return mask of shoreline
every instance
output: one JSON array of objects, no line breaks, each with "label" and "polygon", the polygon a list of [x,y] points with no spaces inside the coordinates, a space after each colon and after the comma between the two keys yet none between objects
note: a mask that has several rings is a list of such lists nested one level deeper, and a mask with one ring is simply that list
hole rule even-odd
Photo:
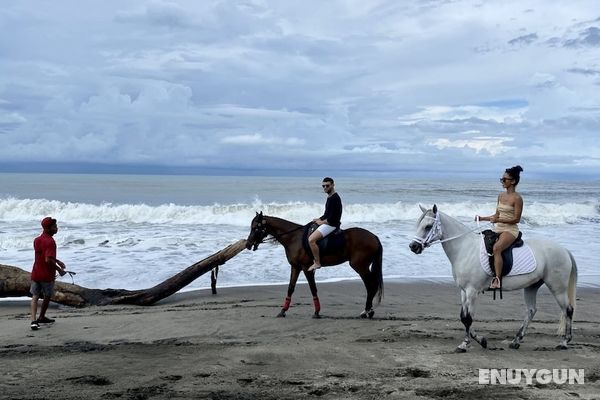
[{"label": "shoreline", "polygon": [[[385,278],[384,286],[388,283],[395,284],[408,284],[412,283],[416,284],[427,283],[445,285],[456,287],[454,280],[451,276],[436,276],[414,277],[407,276],[405,277],[399,277]],[[577,289],[600,289],[600,274],[592,275],[584,275],[578,276]],[[257,287],[283,287],[287,288],[287,282],[263,283],[239,285],[221,285],[217,282],[217,290],[226,289],[237,289]],[[351,278],[329,279],[321,281],[317,281],[317,285],[342,283],[349,282],[362,282],[359,277],[355,278]],[[0,304],[6,305],[12,302],[19,303],[30,301],[31,297],[9,297],[5,298],[0,298]],[[186,293],[201,292],[212,289],[209,285],[204,287],[188,289],[184,288],[169,297],[171,297]],[[297,287],[307,285],[307,283],[301,276],[297,283]]]},{"label": "shoreline", "polygon": [[[372,321],[357,317],[364,307],[365,291],[361,282],[318,283],[322,319],[313,319],[312,297],[307,285],[298,285],[286,318],[275,318],[286,294],[286,285],[221,288],[216,296],[209,289],[178,293],[149,307],[120,305],[76,309],[51,304],[48,315],[57,321],[34,332],[29,329],[29,307],[21,302],[0,306],[4,340],[0,350],[2,379],[0,389],[7,398],[46,398],[81,399],[99,398],[140,399],[194,398],[207,399],[340,399],[388,398],[393,399],[476,399],[492,396],[501,399],[561,399],[574,396],[589,400],[600,394],[600,315],[600,288],[578,288],[573,341],[567,351],[556,350],[559,310],[552,295],[543,287],[538,294],[538,311],[519,350],[507,348],[525,316],[522,292],[505,292],[503,300],[493,301],[489,293],[480,296],[473,328],[488,338],[487,350],[474,343],[464,355],[453,352],[463,338],[464,329],[459,317],[459,290],[452,284],[427,282],[407,283],[386,282],[384,298]],[[585,385],[482,385],[477,382],[479,368],[573,368],[585,370]],[[36,386],[27,383],[33,367],[36,371]]]}]

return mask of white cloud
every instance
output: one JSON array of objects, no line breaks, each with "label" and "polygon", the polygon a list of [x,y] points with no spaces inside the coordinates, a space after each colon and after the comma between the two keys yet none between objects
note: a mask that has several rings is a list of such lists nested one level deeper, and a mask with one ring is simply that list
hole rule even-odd
[{"label": "white cloud", "polygon": [[499,123],[514,123],[521,122],[523,113],[526,111],[526,107],[514,109],[505,109],[497,107],[484,107],[472,105],[464,106],[430,106],[424,107],[421,111],[407,115],[398,118],[401,124],[410,125],[423,121],[437,121],[441,120],[456,121],[474,119],[478,119],[486,121],[491,121]]},{"label": "white cloud", "polygon": [[[284,165],[292,171],[322,162],[344,169],[401,170],[439,159],[440,168],[478,168],[484,156],[492,169],[504,165],[507,157],[528,158],[537,167],[585,170],[596,162],[600,146],[589,138],[600,132],[598,58],[600,24],[596,1],[586,0],[575,3],[537,1],[475,2],[470,0],[413,2],[340,0],[294,2],[262,1],[119,1],[87,2],[84,11],[76,0],[68,0],[40,8],[36,2],[7,2],[0,11],[0,36],[0,159],[7,161],[87,161],[109,163],[145,163],[225,168],[279,168]],[[56,150],[51,153],[38,151],[50,145]]]},{"label": "white cloud", "polygon": [[19,113],[13,112],[4,112],[0,109],[0,125],[5,124],[21,124],[27,122],[26,118],[25,118],[21,115]]},{"label": "white cloud", "polygon": [[445,138],[440,138],[430,141],[429,144],[441,150],[448,148],[462,148],[474,150],[476,154],[484,151],[493,156],[496,156],[511,150],[515,147],[506,146],[505,143],[513,140],[509,138],[476,137],[471,139],[460,139],[456,140]]},{"label": "white cloud", "polygon": [[301,146],[305,144],[305,140],[294,137],[281,138],[275,137],[264,137],[263,135],[254,133],[256,134],[231,136],[221,139],[221,143],[227,144],[244,145],[274,145],[297,146]]}]

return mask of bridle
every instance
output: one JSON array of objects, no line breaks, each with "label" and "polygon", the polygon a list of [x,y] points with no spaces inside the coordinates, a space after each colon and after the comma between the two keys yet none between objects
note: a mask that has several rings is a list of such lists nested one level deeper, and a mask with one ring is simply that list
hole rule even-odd
[{"label": "bridle", "polygon": [[414,240],[420,244],[423,248],[427,248],[432,244],[439,242],[441,243],[442,233],[443,235],[441,221],[439,215],[441,214],[437,213],[433,217],[426,215],[421,219],[432,219],[433,223],[429,231],[424,237],[414,236]]},{"label": "bridle", "polygon": [[272,238],[265,240],[265,238],[270,235],[267,231],[267,224],[262,215],[254,229],[255,235],[258,234],[260,238],[260,240],[253,242],[253,252],[257,249],[259,244],[278,241],[278,239],[284,236],[297,231],[304,228],[310,224],[302,225],[285,232],[277,234],[271,233]]},{"label": "bridle", "polygon": [[434,221],[429,231],[425,237],[421,237],[415,236],[413,237],[416,242],[420,244],[423,248],[427,248],[433,244],[442,244],[449,241],[459,238],[475,231],[480,230],[479,223],[476,228],[469,230],[458,235],[448,238],[442,239],[443,233],[441,220],[439,211],[433,217],[426,215],[422,218],[432,219]]},{"label": "bridle", "polygon": [[255,228],[254,227],[254,232],[255,238],[257,234],[260,235],[260,240],[255,240],[253,244],[253,251],[256,251],[259,245],[259,244],[264,243],[264,239],[268,236],[267,230],[267,226],[266,221],[264,221],[262,216],[262,214],[260,218],[257,222],[257,224]]}]

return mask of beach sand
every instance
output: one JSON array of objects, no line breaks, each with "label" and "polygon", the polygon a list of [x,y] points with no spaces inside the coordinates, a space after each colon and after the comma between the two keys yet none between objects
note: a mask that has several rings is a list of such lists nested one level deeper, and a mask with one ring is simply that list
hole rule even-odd
[{"label": "beach sand", "polygon": [[[474,341],[468,353],[458,354],[453,351],[463,338],[463,327],[459,318],[459,293],[454,284],[424,281],[406,282],[386,282],[385,296],[372,321],[358,318],[364,303],[364,288],[359,281],[318,284],[323,319],[312,319],[312,298],[306,284],[298,285],[287,318],[275,318],[286,292],[286,286],[269,286],[221,289],[214,297],[208,289],[178,294],[151,307],[113,306],[79,309],[51,306],[48,315],[57,321],[34,332],[29,329],[28,302],[0,302],[1,344],[0,349],[0,399],[156,399],[430,399],[600,399],[600,289],[578,288],[573,341],[570,350],[555,350],[559,309],[548,290],[542,287],[538,296],[538,312],[520,349],[513,350],[507,347],[525,315],[522,291],[504,292],[504,299],[493,301],[490,293],[480,296],[474,328],[488,338],[489,348],[484,350]],[[585,369],[585,384],[482,385],[478,383],[479,368],[566,368]]]}]

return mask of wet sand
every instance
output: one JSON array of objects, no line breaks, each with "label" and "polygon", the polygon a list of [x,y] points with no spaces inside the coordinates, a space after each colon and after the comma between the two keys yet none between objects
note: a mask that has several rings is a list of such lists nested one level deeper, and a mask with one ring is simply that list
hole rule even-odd
[{"label": "wet sand", "polygon": [[[114,306],[79,309],[51,306],[48,315],[57,321],[34,332],[29,329],[28,302],[0,302],[0,322],[2,337],[0,349],[0,399],[317,399],[569,399],[600,399],[600,289],[578,287],[573,340],[570,350],[556,350],[559,309],[548,290],[542,287],[538,296],[538,312],[520,349],[509,349],[508,345],[520,325],[524,315],[522,292],[504,292],[504,300],[493,301],[490,294],[481,295],[473,328],[488,338],[488,350],[473,342],[467,354],[453,352],[463,338],[458,290],[453,284],[420,281],[412,282],[386,282],[385,296],[372,321],[358,318],[364,303],[364,289],[361,282],[319,283],[322,319],[312,319],[312,300],[307,285],[298,285],[287,318],[275,318],[287,290],[282,286],[220,289],[215,297],[207,290],[178,294],[152,307]],[[478,383],[479,368],[585,369],[585,385],[551,384],[482,385]]]}]

